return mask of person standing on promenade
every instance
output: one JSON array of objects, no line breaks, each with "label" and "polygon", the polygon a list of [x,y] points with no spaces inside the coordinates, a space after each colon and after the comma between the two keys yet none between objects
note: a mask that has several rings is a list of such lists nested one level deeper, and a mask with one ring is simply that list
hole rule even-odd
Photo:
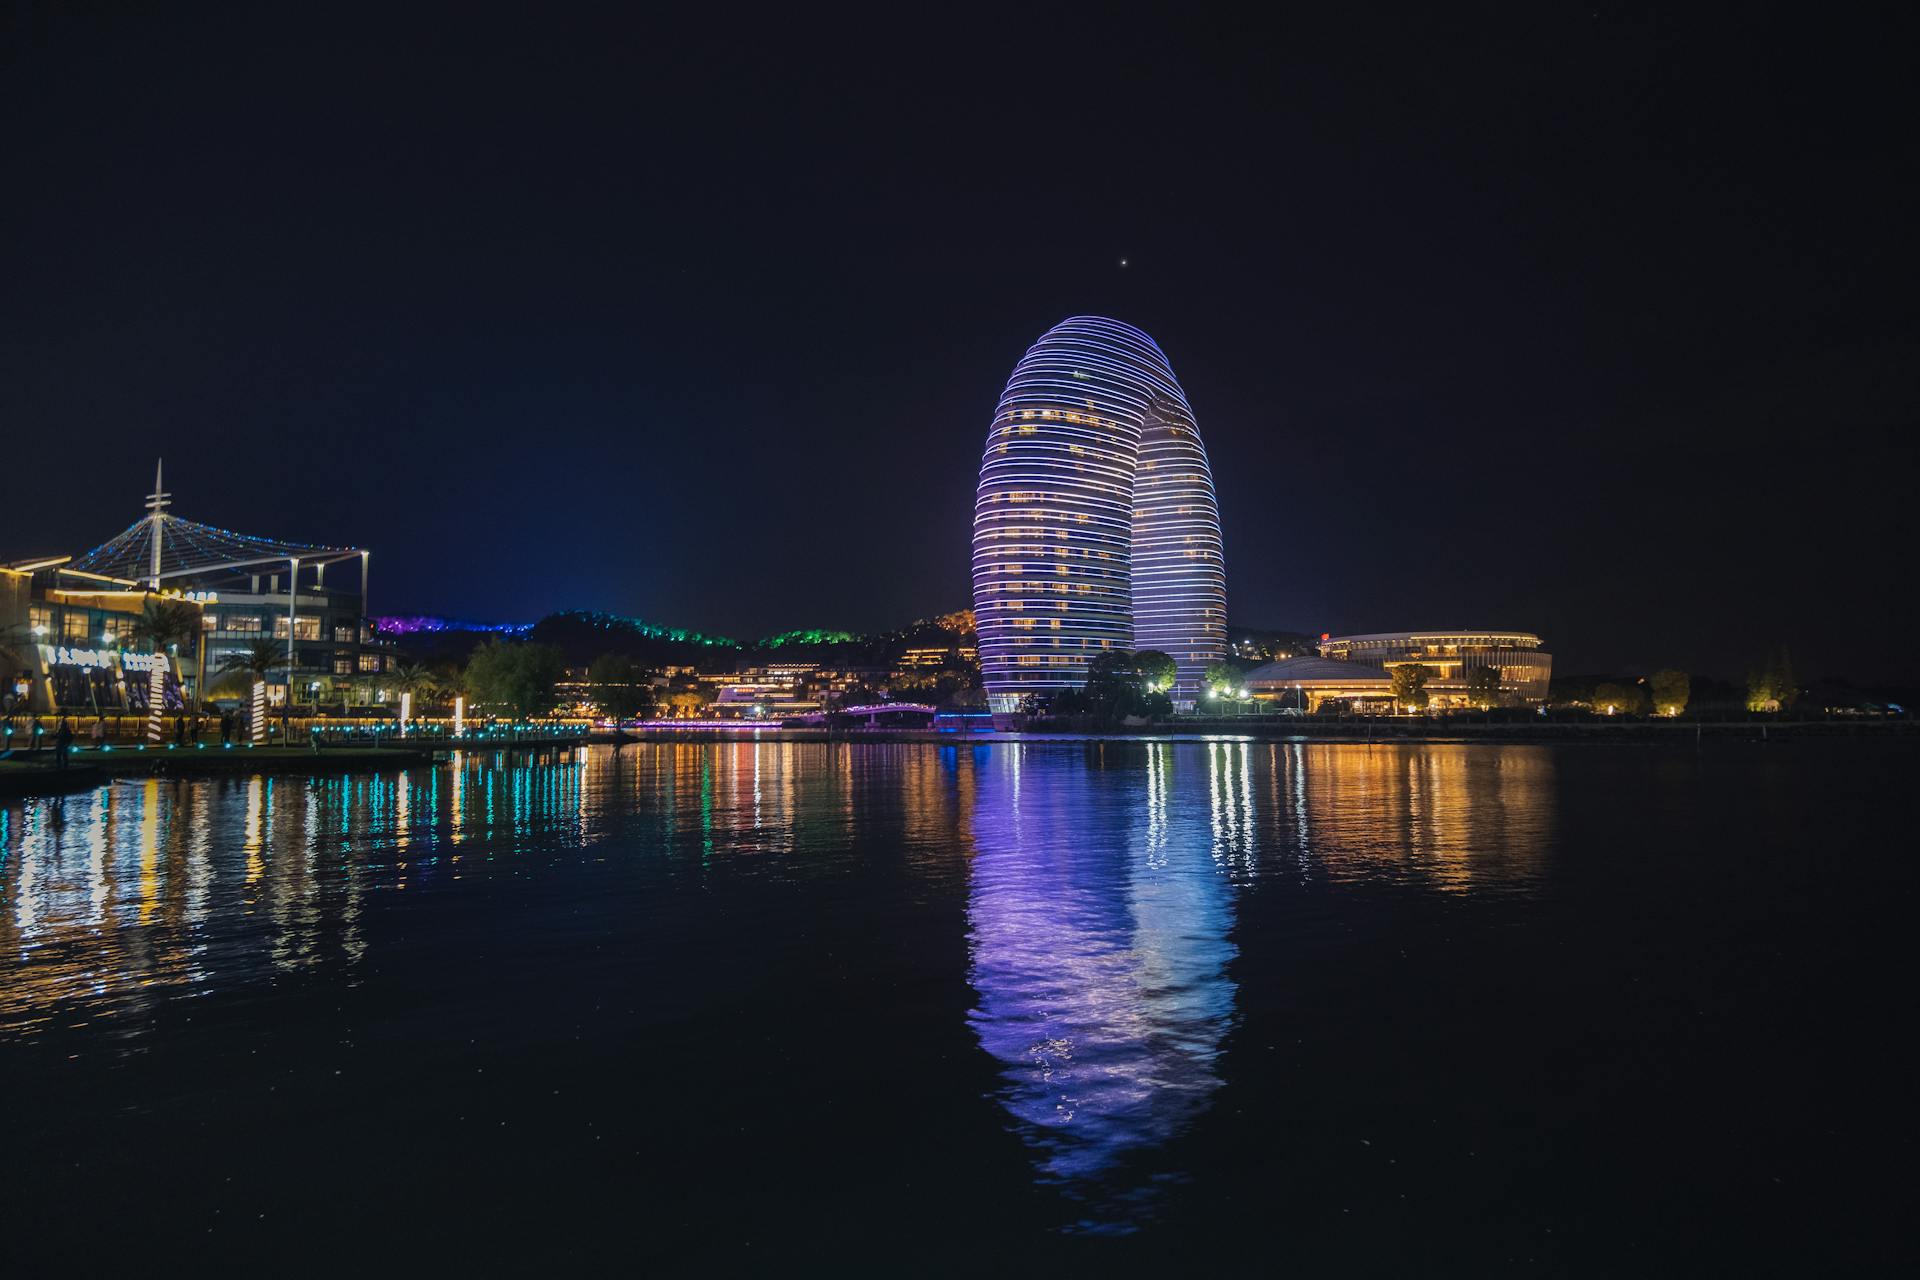
[{"label": "person standing on promenade", "polygon": [[60,721],[55,736],[55,744],[58,767],[64,770],[68,765],[68,758],[74,736],[73,729],[67,717],[63,716]]}]

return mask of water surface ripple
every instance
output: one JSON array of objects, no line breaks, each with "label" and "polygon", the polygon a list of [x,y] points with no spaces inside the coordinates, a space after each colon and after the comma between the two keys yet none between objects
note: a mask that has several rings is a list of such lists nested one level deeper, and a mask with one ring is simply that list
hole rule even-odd
[{"label": "water surface ripple", "polygon": [[[1912,763],[1907,748],[1827,746],[1718,752],[1526,746],[1218,741],[856,745],[756,742],[650,744],[529,764],[481,754],[383,776],[122,781],[90,793],[0,805],[0,1059],[9,1069],[7,1204],[56,1232],[90,1225],[89,1196],[110,1185],[108,1229],[249,1249],[323,1240],[336,1213],[385,1229],[456,1211],[464,1226],[411,1244],[484,1256],[546,1238],[565,1254],[616,1252],[640,1225],[663,1256],[737,1259],[769,1247],[1099,1249],[1108,1236],[1172,1256],[1266,1238],[1277,1256],[1387,1268],[1435,1257],[1583,1270],[1726,1252],[1726,1232],[1767,1221],[1780,1260],[1816,1239],[1886,1058],[1861,1019],[1886,958],[1880,915],[1912,888],[1875,790]],[[1869,1219],[1889,1191],[1856,1185],[1840,1216]],[[1871,1261],[1893,1246],[1863,1229],[1842,1252]],[[1911,1104],[1880,1113],[1884,1132],[1911,1140]],[[1847,1045],[1851,1093],[1823,1094]]]}]

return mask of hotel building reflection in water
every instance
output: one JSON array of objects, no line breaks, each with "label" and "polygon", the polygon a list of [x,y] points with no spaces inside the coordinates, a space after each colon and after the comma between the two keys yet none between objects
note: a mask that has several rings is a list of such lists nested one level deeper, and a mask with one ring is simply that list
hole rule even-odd
[{"label": "hotel building reflection in water", "polygon": [[1069,1181],[1099,1173],[1136,1148],[1152,1146],[1180,1130],[1221,1084],[1214,1065],[1232,1013],[1234,989],[1228,975],[1235,870],[1246,868],[1247,792],[1233,745],[1186,749],[1153,744],[1088,750],[1083,769],[1057,759],[1059,751],[1015,746],[994,752],[981,768],[969,830],[975,855],[970,889],[971,981],[980,999],[972,1018],[982,1046],[1005,1066],[1005,1106],[1024,1125],[1047,1176]]},{"label": "hotel building reflection in water", "polygon": [[1392,891],[1410,881],[1429,891],[1528,893],[1536,889],[1553,820],[1552,757],[1545,749],[1222,742],[1003,747],[977,754],[976,792],[966,833],[974,855],[969,899],[974,1027],[982,1047],[1002,1065],[1001,1100],[1036,1155],[1040,1176],[1127,1215],[1158,1176],[1152,1153],[1207,1112],[1223,1084],[1221,1057],[1235,1020],[1235,957],[1261,940],[1236,936],[1236,901],[1245,892]]}]

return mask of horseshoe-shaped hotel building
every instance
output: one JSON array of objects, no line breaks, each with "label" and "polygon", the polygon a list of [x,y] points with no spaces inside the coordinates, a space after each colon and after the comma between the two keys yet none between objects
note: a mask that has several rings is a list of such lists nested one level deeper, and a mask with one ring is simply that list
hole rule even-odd
[{"label": "horseshoe-shaped hotel building", "polygon": [[972,573],[983,680],[995,714],[1013,713],[1027,695],[1083,686],[1092,659],[1109,650],[1160,650],[1173,657],[1179,673],[1172,694],[1177,706],[1196,700],[1205,667],[1227,653],[1224,558],[1217,503],[1208,458],[1192,411],[1164,353],[1144,331],[1108,318],[1076,315],[1049,329],[1018,362],[997,407],[987,440],[976,497]]}]

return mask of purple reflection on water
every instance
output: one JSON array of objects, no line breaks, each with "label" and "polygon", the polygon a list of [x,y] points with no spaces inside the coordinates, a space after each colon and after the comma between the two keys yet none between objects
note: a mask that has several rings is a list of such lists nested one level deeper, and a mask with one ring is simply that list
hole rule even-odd
[{"label": "purple reflection on water", "polygon": [[1102,768],[1070,752],[1019,747],[996,749],[982,765],[971,820],[974,860],[970,886],[971,980],[979,1001],[969,1017],[983,1047],[1004,1065],[1001,1100],[1037,1152],[1042,1176],[1097,1199],[1091,1182],[1139,1156],[1126,1181],[1152,1178],[1151,1150],[1181,1132],[1206,1106],[1220,1082],[1214,1065],[1232,1015],[1235,990],[1225,971],[1237,950],[1227,937],[1232,920],[1234,850],[1222,848],[1221,797],[1237,798],[1217,774],[1234,766],[1217,752],[1160,743],[1124,748],[1124,758]]}]

